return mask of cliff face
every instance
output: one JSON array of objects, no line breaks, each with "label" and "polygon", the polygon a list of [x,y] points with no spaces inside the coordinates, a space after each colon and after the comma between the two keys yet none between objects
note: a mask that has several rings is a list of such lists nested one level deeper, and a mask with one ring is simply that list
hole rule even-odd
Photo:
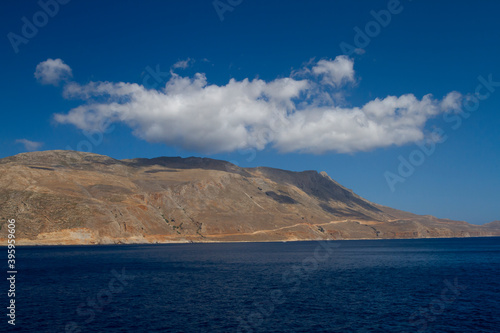
[{"label": "cliff face", "polygon": [[67,151],[49,151],[20,154],[0,160],[0,239],[6,240],[8,219],[16,219],[16,244],[96,244],[174,242],[314,240],[321,239],[448,237],[488,236],[500,235],[500,227],[497,222],[486,226],[475,226],[462,222],[439,219],[431,216],[420,216],[371,203],[335,182],[326,174],[313,171],[293,172],[269,168],[240,168],[228,162],[204,158],[190,158],[166,157],[150,159],[117,160],[100,155]]}]

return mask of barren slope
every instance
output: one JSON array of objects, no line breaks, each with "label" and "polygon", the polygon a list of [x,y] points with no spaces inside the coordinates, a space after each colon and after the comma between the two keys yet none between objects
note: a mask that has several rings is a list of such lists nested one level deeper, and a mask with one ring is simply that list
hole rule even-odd
[{"label": "barren slope", "polygon": [[240,168],[228,162],[204,158],[190,158],[166,157],[151,159],[116,160],[105,156],[71,151],[48,151],[21,154],[0,160],[0,238],[6,239],[8,219],[16,219],[17,244],[94,244],[159,242],[260,241],[323,239],[445,237],[500,235],[500,229],[494,222],[489,226],[475,226],[462,222],[438,219],[431,216],[420,216],[371,203],[335,182],[327,174],[314,171],[294,172],[269,168]]}]

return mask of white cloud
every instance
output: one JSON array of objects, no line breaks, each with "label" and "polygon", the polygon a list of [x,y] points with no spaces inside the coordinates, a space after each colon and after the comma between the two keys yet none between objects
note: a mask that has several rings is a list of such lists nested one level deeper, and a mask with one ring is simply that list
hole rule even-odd
[{"label": "white cloud", "polygon": [[425,96],[420,100],[410,93],[399,97],[389,96],[383,99],[376,99],[359,108],[324,107],[295,113],[289,117],[289,121],[285,130],[281,131],[275,141],[276,147],[285,152],[298,151],[317,153],[322,153],[328,151],[334,151],[344,153],[359,151],[365,151],[375,148],[393,145],[402,145],[407,143],[420,141],[424,138],[423,127],[429,118],[441,112],[438,101],[432,99],[430,95]]},{"label": "white cloud", "polygon": [[346,56],[339,56],[332,60],[322,60],[318,61],[316,65],[312,67],[312,72],[316,75],[322,76],[323,78],[322,82],[331,86],[338,87],[347,82],[354,82],[354,76],[353,61]]},{"label": "white cloud", "polygon": [[185,60],[181,60],[175,63],[172,67],[173,69],[182,68],[180,69],[185,69],[189,67],[194,61],[190,58],[189,58]]},{"label": "white cloud", "polygon": [[57,86],[62,80],[66,80],[72,76],[72,72],[71,68],[60,59],[47,59],[46,61],[42,62],[37,65],[36,70],[34,74],[35,78],[43,84],[48,84]]},{"label": "white cloud", "polygon": [[450,92],[441,102],[441,108],[446,112],[454,110],[458,110],[461,108],[462,102],[462,96],[460,93],[456,92]]},{"label": "white cloud", "polygon": [[36,142],[25,139],[18,139],[14,142],[18,143],[23,144],[26,150],[29,151],[34,151],[40,148],[44,144],[41,142]]},{"label": "white cloud", "polygon": [[304,69],[302,75],[309,74],[310,78],[278,78],[268,82],[258,79],[237,81],[232,79],[225,85],[208,84],[206,75],[199,73],[192,77],[183,77],[174,73],[163,89],[155,90],[133,83],[92,82],[83,86],[73,82],[65,85],[64,97],[81,99],[85,102],[65,114],[55,114],[55,120],[60,123],[72,124],[83,130],[102,130],[102,123],[119,122],[131,127],[135,135],[150,142],[158,142],[208,153],[226,152],[248,148],[262,149],[269,145],[283,152],[298,151],[312,153],[365,151],[377,148],[416,142],[425,138],[424,129],[427,120],[441,113],[460,106],[460,93],[452,92],[440,101],[427,94],[421,100],[411,94],[378,98],[358,107],[342,107],[336,102],[343,94],[342,85],[355,81],[352,59],[340,55],[334,60],[321,60],[311,65],[311,69]]}]

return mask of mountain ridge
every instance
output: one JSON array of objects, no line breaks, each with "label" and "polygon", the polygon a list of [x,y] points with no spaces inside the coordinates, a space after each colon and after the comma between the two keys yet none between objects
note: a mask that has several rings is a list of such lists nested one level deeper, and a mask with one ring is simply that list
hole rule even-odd
[{"label": "mountain ridge", "polygon": [[7,240],[7,220],[15,218],[17,244],[96,244],[247,241],[282,241],[328,239],[359,239],[493,236],[500,235],[500,224],[493,222],[484,226],[475,226],[462,221],[455,221],[405,212],[368,201],[334,180],[325,172],[310,170],[298,172],[266,167],[242,168],[226,161],[197,157],[174,157],[140,158],[119,160],[103,155],[57,150],[40,152],[24,153],[0,159],[0,239]]}]

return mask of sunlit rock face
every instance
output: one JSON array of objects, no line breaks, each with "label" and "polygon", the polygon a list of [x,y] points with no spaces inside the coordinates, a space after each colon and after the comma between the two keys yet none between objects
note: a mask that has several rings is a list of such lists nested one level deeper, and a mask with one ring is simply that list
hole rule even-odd
[{"label": "sunlit rock face", "polygon": [[500,235],[500,222],[496,221],[484,226],[477,226],[462,222],[417,215],[389,208],[367,201],[336,182],[324,172],[309,171],[295,172],[270,168],[241,168],[228,162],[204,158],[163,157],[151,159],[116,160],[106,156],[70,151],[47,151],[21,154],[0,160],[0,239],[6,241],[8,219],[16,219],[16,244],[96,244],[241,241],[270,241],[343,239],[454,237],[488,236]]}]

